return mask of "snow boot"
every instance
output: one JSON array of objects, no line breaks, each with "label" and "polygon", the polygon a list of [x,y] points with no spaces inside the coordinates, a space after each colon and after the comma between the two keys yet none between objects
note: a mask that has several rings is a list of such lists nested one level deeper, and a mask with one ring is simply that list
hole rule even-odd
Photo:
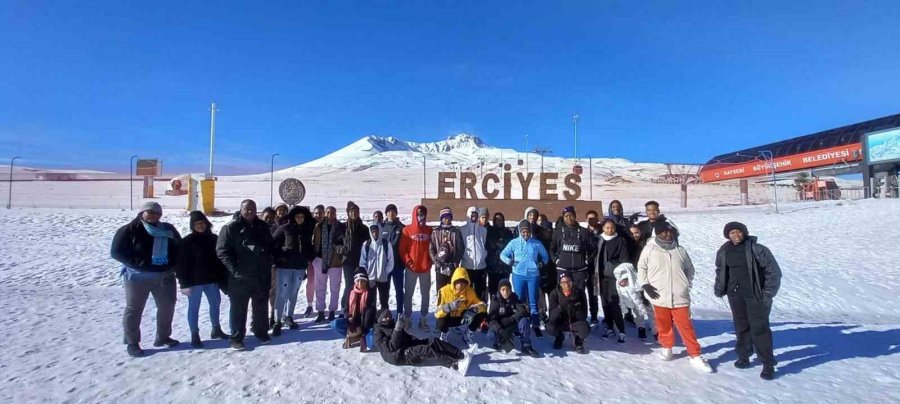
[{"label": "snow boot", "polygon": [[334,311],[330,311],[328,316],[327,320],[330,324],[330,322],[335,320],[335,313]]},{"label": "snow boot", "polygon": [[212,329],[210,336],[211,339],[224,339],[228,338],[228,335],[224,333],[220,326],[214,326]]},{"label": "snow boot", "polygon": [[626,342],[625,339],[625,333],[619,333],[617,338],[617,342],[620,344],[624,344]]},{"label": "snow boot", "polygon": [[314,322],[316,324],[320,324],[325,322],[326,320],[324,312],[320,311]]},{"label": "snow boot", "polygon": [[203,346],[200,336],[199,331],[197,332],[192,332],[191,335],[191,346],[195,348],[202,348]]},{"label": "snow boot", "polygon": [[140,357],[144,355],[144,351],[142,350],[138,344],[128,344],[127,347],[127,352],[129,356],[134,357]]},{"label": "snow boot", "polygon": [[[499,347],[506,353],[508,353],[515,348],[515,345],[512,339],[513,338],[506,338],[501,342]],[[523,351],[524,353],[524,348]]]},{"label": "snow boot", "polygon": [[592,315],[589,323],[592,328],[596,326],[599,322],[597,317],[594,315],[593,317]]},{"label": "snow boot", "polygon": [[636,326],[634,315],[631,311],[630,309],[628,312],[624,314],[623,318],[625,322],[633,326]]},{"label": "snow boot", "polygon": [[257,340],[258,339],[260,344],[263,345],[269,344],[271,342],[271,338],[266,334],[267,335],[257,336]]},{"label": "snow boot", "polygon": [[775,367],[770,365],[764,365],[762,372],[760,373],[760,377],[765,380],[773,380],[775,377]]},{"label": "snow boot", "polygon": [[421,330],[425,332],[429,332],[431,331],[426,318],[422,317],[421,319],[420,317],[419,323],[418,325]]},{"label": "snow boot", "polygon": [[746,369],[751,367],[750,359],[746,358],[738,358],[734,363],[734,367],[738,369]]},{"label": "snow boot", "polygon": [[646,341],[647,339],[647,335],[646,328],[642,327],[639,327],[638,330],[638,336],[641,341]]},{"label": "snow boot", "polygon": [[231,340],[230,345],[231,349],[238,351],[241,351],[245,350],[245,346],[243,341],[241,340]]},{"label": "snow boot", "polygon": [[663,348],[663,349],[660,353],[661,360],[668,361],[672,360],[673,356],[672,349],[670,348]]},{"label": "snow boot", "polygon": [[304,314],[304,317],[307,318],[311,317],[313,313],[313,308],[312,306],[308,306]]},{"label": "snow boot", "polygon": [[294,330],[299,328],[299,325],[295,322],[293,318],[289,316],[285,316],[282,321],[284,325],[288,327],[290,329]]},{"label": "snow boot", "polygon": [[702,372],[707,373],[712,373],[712,368],[705,359],[701,356],[697,356],[690,359],[690,363],[693,367]]},{"label": "snow boot", "polygon": [[576,335],[574,340],[575,346],[575,351],[580,354],[585,354],[586,350],[584,346],[584,340],[581,338],[577,336]]},{"label": "snow boot", "polygon": [[281,335],[282,327],[282,323],[280,322],[276,322],[272,328],[272,335],[273,337],[277,337]]},{"label": "snow boot", "polygon": [[156,347],[160,347],[164,346],[173,347],[177,346],[180,342],[169,337],[162,340],[158,340],[154,341],[153,346]]},{"label": "snow boot", "polygon": [[540,355],[537,351],[533,349],[533,347],[529,345],[530,346],[524,346],[522,349],[522,353],[529,356],[537,358],[541,356]]},{"label": "snow boot", "polygon": [[557,350],[561,349],[563,344],[564,340],[563,336],[556,336],[553,343],[553,349]]},{"label": "snow boot", "polygon": [[615,330],[611,328],[607,328],[601,336],[602,339],[606,340],[616,336],[616,332]]}]

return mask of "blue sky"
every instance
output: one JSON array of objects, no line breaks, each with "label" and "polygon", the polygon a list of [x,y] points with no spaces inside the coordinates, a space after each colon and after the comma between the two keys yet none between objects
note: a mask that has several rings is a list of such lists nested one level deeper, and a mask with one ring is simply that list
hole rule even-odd
[{"label": "blue sky", "polygon": [[217,158],[220,173],[265,171],[271,153],[280,153],[279,166],[293,165],[324,155],[369,133],[430,142],[463,131],[481,136],[488,144],[523,149],[525,133],[531,146],[548,146],[558,155],[573,155],[572,114],[579,113],[579,155],[622,157],[641,162],[703,162],[713,155],[900,112],[900,9],[894,1],[757,1],[425,2],[286,1],[264,5],[253,2],[46,2],[11,0],[0,9],[0,156],[23,155],[25,165],[126,170],[130,154],[162,158],[171,170],[201,172],[206,167],[210,100],[218,103]]}]

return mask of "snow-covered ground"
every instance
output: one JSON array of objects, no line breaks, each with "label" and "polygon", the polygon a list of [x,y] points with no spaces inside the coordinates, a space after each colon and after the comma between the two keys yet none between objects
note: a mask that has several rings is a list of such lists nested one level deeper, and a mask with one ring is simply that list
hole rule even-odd
[{"label": "snow-covered ground", "polygon": [[[184,342],[176,349],[152,349],[155,315],[150,302],[143,321],[144,358],[128,358],[121,342],[121,316],[124,300],[117,264],[108,256],[112,232],[132,218],[135,212],[116,210],[0,209],[0,304],[6,314],[0,318],[0,402],[315,402],[548,402],[900,402],[900,313],[896,309],[900,287],[900,251],[897,247],[899,204],[896,200],[869,200],[854,202],[795,205],[790,213],[776,215],[763,208],[670,213],[682,232],[681,239],[697,266],[693,312],[701,344],[716,373],[700,374],[689,366],[680,347],[677,361],[660,362],[655,345],[638,342],[633,328],[625,345],[602,341],[595,330],[587,341],[588,355],[551,350],[549,337],[537,340],[536,348],[545,355],[540,359],[490,352],[477,355],[467,378],[445,368],[391,367],[376,354],[341,349],[338,334],[302,318],[300,331],[289,331],[264,347],[249,336],[247,352],[232,352],[225,341],[206,341],[206,349],[189,349],[185,299],[179,296],[173,337]],[[741,220],[775,253],[785,274],[772,316],[779,377],[770,383],[760,380],[758,362],[750,371],[732,368],[734,335],[726,302],[712,295],[714,253],[723,241],[721,227],[730,220]],[[187,215],[170,210],[164,218],[186,233]],[[201,334],[209,333],[205,306],[201,311]],[[228,219],[212,218],[217,230]],[[222,304],[223,318],[227,318],[228,298]],[[485,336],[476,334],[476,342],[487,344]],[[300,312],[307,306],[301,292]]]}]

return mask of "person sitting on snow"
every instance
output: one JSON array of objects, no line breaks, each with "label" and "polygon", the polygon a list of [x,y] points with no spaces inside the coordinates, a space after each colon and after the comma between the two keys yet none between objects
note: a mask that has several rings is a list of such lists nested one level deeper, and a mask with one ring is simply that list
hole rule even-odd
[{"label": "person sitting on snow", "polygon": [[439,290],[437,309],[435,313],[437,327],[441,332],[441,339],[446,341],[450,327],[468,327],[462,333],[463,341],[468,345],[474,332],[486,317],[486,310],[485,305],[479,298],[472,287],[466,269],[459,266],[453,273],[450,283]]},{"label": "person sitting on snow", "polygon": [[566,272],[560,275],[557,289],[552,291],[548,302],[550,308],[547,332],[554,337],[553,349],[561,349],[564,339],[564,332],[569,331],[573,333],[576,352],[581,353],[586,353],[584,346],[584,340],[590,332],[590,328],[586,320],[588,305],[584,290],[575,288],[571,278]]},{"label": "person sitting on snow", "polygon": [[347,333],[343,348],[347,349],[359,342],[361,351],[365,352],[367,348],[365,339],[365,335],[370,331],[375,321],[375,301],[369,297],[374,297],[374,293],[370,293],[367,274],[361,271],[355,274],[354,279],[354,285],[350,293],[349,300],[349,309],[347,313]]},{"label": "person sitting on snow", "polygon": [[502,278],[498,285],[499,292],[492,298],[489,313],[487,319],[490,330],[489,334],[493,342],[495,349],[508,352],[514,348],[514,337],[518,335],[520,337],[522,353],[534,356],[538,355],[531,345],[531,318],[528,306],[520,301],[518,297],[512,290],[510,281]]},{"label": "person sitting on snow", "polygon": [[398,316],[396,323],[392,317],[390,310],[381,310],[374,331],[374,341],[383,360],[391,365],[402,366],[422,366],[427,365],[431,362],[446,367],[456,369],[460,360],[464,359],[464,353],[453,345],[437,338],[419,339],[406,332],[408,317]]},{"label": "person sitting on snow", "polygon": [[637,281],[637,273],[633,265],[629,263],[624,263],[619,265],[614,269],[614,273],[616,281],[616,288],[619,298],[620,307],[622,312],[633,310],[635,314],[635,319],[638,330],[639,339],[644,342],[647,338],[647,331],[646,324],[649,323],[653,335],[657,338],[654,314],[649,302],[643,295],[643,291]]}]

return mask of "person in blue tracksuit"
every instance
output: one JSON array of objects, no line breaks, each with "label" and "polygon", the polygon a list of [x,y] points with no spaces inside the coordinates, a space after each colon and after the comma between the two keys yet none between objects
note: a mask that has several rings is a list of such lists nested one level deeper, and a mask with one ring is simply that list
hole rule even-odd
[{"label": "person in blue tracksuit", "polygon": [[512,267],[512,284],[517,295],[528,302],[536,335],[541,336],[539,325],[540,321],[537,298],[540,292],[540,269],[549,262],[549,256],[546,249],[540,241],[532,238],[532,224],[527,220],[522,220],[519,224],[519,236],[511,241],[500,254],[501,261]]}]

